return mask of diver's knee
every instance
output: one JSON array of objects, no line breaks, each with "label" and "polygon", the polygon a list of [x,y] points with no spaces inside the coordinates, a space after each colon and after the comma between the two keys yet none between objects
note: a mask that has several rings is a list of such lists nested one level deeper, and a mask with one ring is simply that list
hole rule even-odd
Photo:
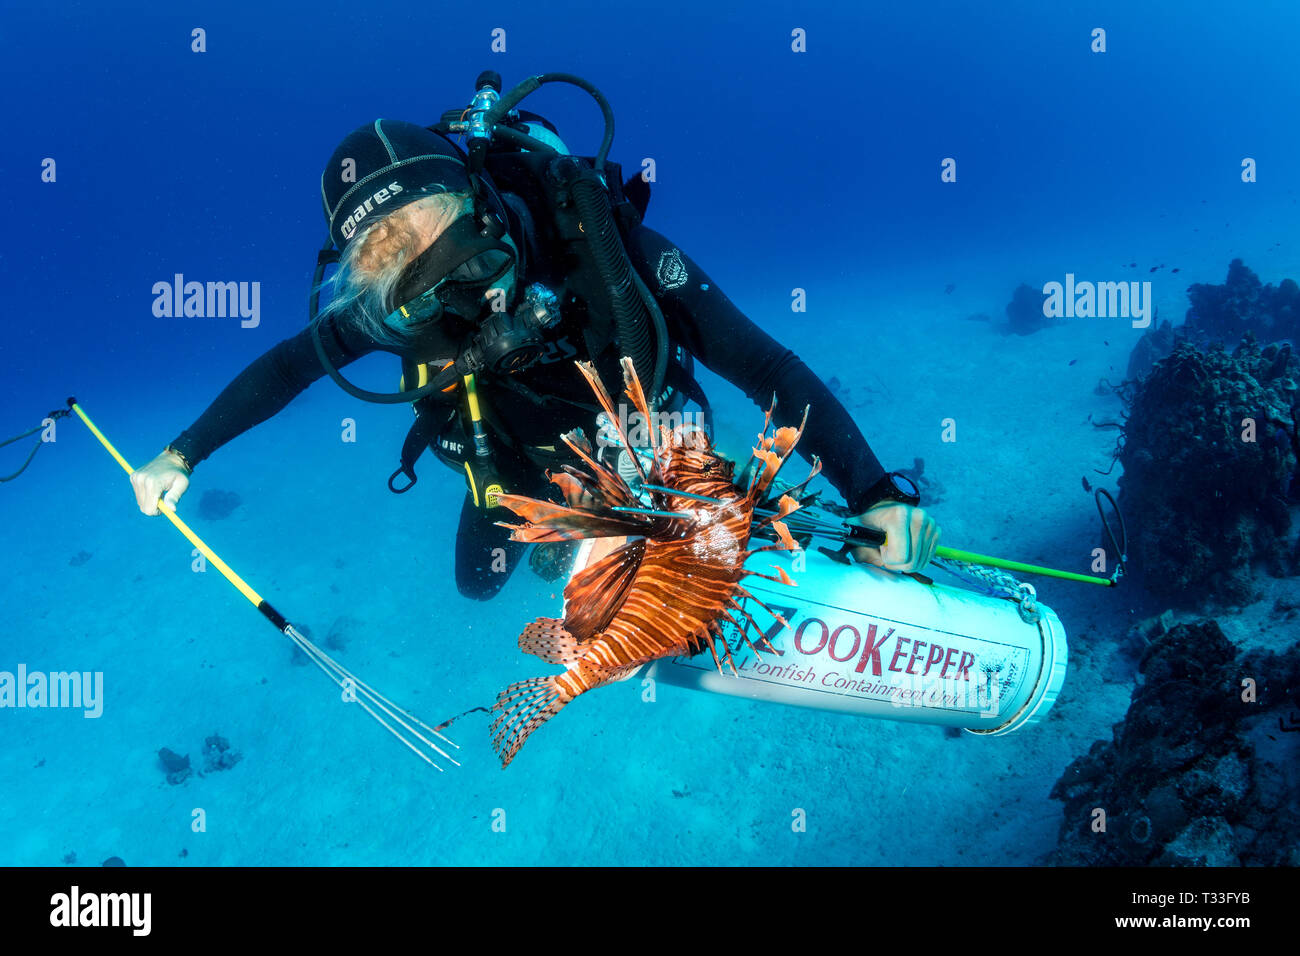
[{"label": "diver's knee", "polygon": [[459,585],[458,589],[461,596],[471,599],[485,602],[491,600],[499,593],[500,587],[481,588],[471,585]]},{"label": "diver's knee", "polygon": [[510,574],[505,572],[482,569],[458,569],[456,576],[456,585],[459,593],[464,597],[482,601],[490,600],[500,592]]}]

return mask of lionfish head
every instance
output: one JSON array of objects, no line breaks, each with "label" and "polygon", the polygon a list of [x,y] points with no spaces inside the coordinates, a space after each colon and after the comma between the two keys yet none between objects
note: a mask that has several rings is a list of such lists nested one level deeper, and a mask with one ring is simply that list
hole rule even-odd
[{"label": "lionfish head", "polygon": [[715,496],[734,491],[735,462],[715,453],[706,440],[700,443],[704,450],[684,445],[672,449],[666,457],[665,484],[695,494]]}]

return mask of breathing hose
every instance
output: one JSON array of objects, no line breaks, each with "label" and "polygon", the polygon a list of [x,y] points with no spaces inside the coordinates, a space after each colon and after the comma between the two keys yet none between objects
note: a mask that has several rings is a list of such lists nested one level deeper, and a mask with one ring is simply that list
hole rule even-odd
[{"label": "breathing hose", "polygon": [[631,358],[639,376],[650,370],[648,395],[653,403],[662,392],[667,371],[668,339],[666,324],[658,305],[633,268],[610,210],[604,167],[614,136],[614,116],[610,104],[598,88],[577,75],[556,72],[527,78],[504,93],[483,117],[483,125],[490,129],[508,130],[502,121],[523,99],[547,83],[560,82],[579,87],[595,99],[604,117],[604,134],[590,173],[575,159],[560,159],[556,170],[567,183],[581,218],[584,234],[598,270],[609,293],[617,338],[623,353]]},{"label": "breathing hose", "polygon": [[597,172],[603,172],[605,161],[612,144],[614,133],[614,118],[612,107],[598,88],[577,75],[561,72],[553,72],[527,78],[504,93],[484,117],[485,123],[490,129],[502,122],[510,111],[516,107],[523,99],[547,83],[560,82],[576,86],[591,95],[601,109],[604,121],[604,134],[595,158],[594,167]]},{"label": "breathing hose", "polygon": [[[572,196],[581,216],[587,241],[609,293],[618,341],[624,354],[630,356],[639,376],[651,369],[649,396],[655,402],[662,391],[667,363],[667,336],[658,326],[663,322],[661,313],[656,322],[642,295],[642,287],[634,282],[634,271],[619,233],[611,215],[605,190],[594,176],[584,176],[579,172],[572,183]],[[653,326],[657,345],[651,339]]]}]

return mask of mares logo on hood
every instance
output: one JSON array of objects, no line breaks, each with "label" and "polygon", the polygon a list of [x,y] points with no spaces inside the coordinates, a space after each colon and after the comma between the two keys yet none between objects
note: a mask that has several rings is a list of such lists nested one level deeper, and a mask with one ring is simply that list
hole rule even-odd
[{"label": "mares logo on hood", "polygon": [[688,276],[687,270],[679,250],[675,248],[661,254],[656,271],[656,275],[660,286],[660,291],[667,291],[678,288],[686,284]]},{"label": "mares logo on hood", "polygon": [[380,189],[362,202],[347,218],[341,226],[341,232],[344,238],[350,240],[365,217],[375,210],[376,206],[381,205],[403,191],[403,187],[395,181]]}]

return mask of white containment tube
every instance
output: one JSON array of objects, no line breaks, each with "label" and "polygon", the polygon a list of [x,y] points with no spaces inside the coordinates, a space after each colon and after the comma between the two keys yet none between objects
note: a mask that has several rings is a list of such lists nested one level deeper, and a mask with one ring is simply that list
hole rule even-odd
[{"label": "white containment tube", "polygon": [[[1039,619],[1034,624],[1022,619],[1015,601],[921,580],[860,564],[844,565],[817,551],[790,554],[772,550],[752,557],[747,567],[767,574],[779,562],[797,583],[795,588],[751,576],[743,581],[745,588],[789,622],[787,630],[751,601],[745,607],[777,653],[754,653],[741,641],[737,627],[724,620],[722,625],[739,674],[719,673],[708,650],[693,657],[665,658],[646,665],[628,677],[731,695],[879,718],[961,727],[974,734],[1005,735],[1045,716],[1063,685],[1067,664],[1067,644],[1063,625],[1051,608],[1038,604]],[[584,542],[575,562],[575,572],[609,549],[609,539]],[[761,647],[752,625],[749,640]]]}]

